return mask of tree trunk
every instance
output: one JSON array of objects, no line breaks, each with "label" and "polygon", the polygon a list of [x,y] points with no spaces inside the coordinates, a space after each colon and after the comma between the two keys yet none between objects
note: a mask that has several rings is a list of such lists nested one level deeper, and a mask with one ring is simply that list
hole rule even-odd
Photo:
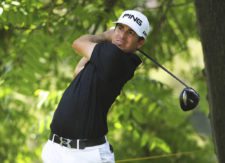
[{"label": "tree trunk", "polygon": [[198,23],[200,31],[200,35],[203,49],[205,66],[209,95],[208,97],[210,109],[210,116],[215,146],[216,151],[218,159],[220,163],[225,163],[225,0],[195,0],[195,4],[197,13]]}]

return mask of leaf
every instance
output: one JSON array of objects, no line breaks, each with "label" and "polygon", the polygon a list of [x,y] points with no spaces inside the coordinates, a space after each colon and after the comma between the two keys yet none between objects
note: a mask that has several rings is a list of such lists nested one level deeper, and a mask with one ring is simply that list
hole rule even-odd
[{"label": "leaf", "polygon": [[166,153],[171,153],[171,149],[169,145],[163,140],[157,137],[153,137],[149,146],[149,150],[152,151],[156,149],[159,149]]}]

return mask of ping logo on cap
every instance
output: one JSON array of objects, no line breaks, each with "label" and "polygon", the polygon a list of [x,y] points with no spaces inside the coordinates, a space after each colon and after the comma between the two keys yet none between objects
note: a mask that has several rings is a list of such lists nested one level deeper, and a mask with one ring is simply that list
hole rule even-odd
[{"label": "ping logo on cap", "polygon": [[142,24],[142,20],[139,18],[134,16],[134,15],[126,13],[126,14],[123,15],[123,18],[126,17],[130,19],[134,19],[132,20],[135,21],[140,27]]}]

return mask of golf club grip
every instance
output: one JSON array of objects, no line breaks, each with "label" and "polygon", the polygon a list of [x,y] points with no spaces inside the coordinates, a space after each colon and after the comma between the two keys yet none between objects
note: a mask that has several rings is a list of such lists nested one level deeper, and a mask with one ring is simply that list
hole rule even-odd
[{"label": "golf club grip", "polygon": [[173,74],[163,66],[157,62],[154,58],[150,57],[149,55],[142,51],[143,50],[138,49],[138,51],[144,55],[149,59],[155,64],[161,68],[169,74],[183,85],[186,87],[190,87],[180,79]]}]

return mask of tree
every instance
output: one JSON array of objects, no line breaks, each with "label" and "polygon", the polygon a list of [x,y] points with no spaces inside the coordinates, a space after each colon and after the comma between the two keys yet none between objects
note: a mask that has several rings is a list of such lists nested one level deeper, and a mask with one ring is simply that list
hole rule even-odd
[{"label": "tree", "polygon": [[198,18],[198,21],[200,32],[201,39],[204,53],[204,59],[206,68],[205,70],[206,72],[207,82],[209,94],[208,98],[210,107],[210,114],[211,122],[213,130],[214,140],[217,155],[220,163],[225,163],[225,134],[224,130],[225,122],[224,97],[225,91],[225,62],[224,64],[225,58],[225,25],[224,18],[225,12],[224,7],[225,9],[225,2],[223,1],[203,0],[205,1],[197,0],[195,1]]}]

